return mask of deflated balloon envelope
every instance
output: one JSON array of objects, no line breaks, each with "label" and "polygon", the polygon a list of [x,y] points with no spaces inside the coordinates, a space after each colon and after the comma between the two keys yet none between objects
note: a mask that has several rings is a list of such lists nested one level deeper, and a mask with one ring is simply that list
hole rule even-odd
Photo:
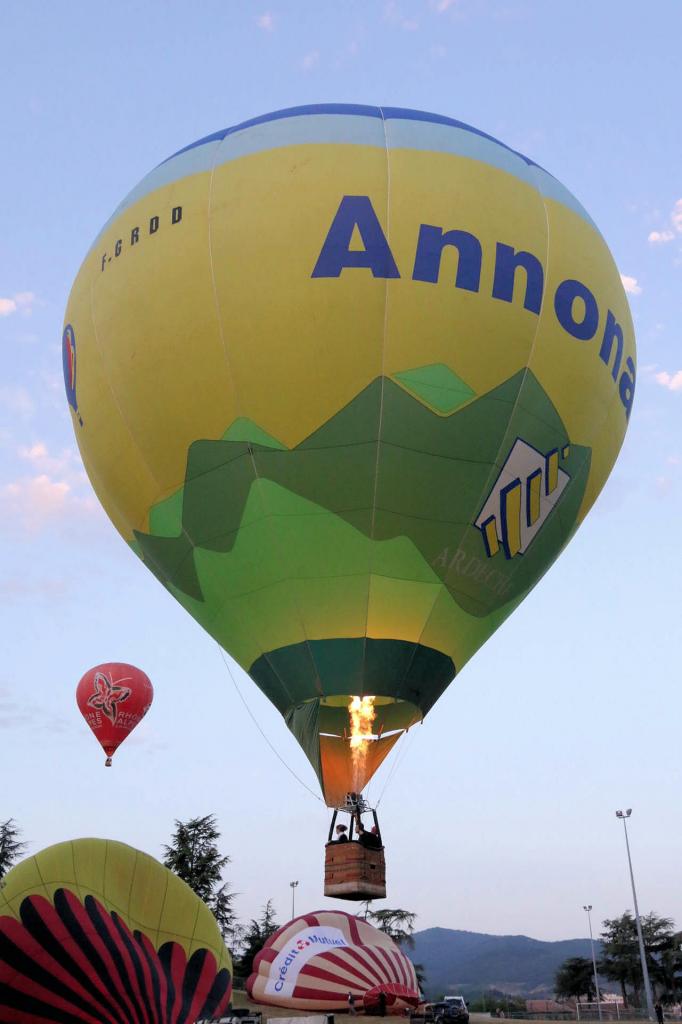
[{"label": "deflated balloon envelope", "polygon": [[46,1020],[75,1024],[95,1021],[106,1024],[172,1024],[217,1016],[228,1007],[232,986],[232,963],[212,913],[187,885],[150,856],[112,840],[80,839],[51,846],[13,868],[0,884],[0,1020],[5,1024],[37,1024]]},{"label": "deflated balloon envelope", "polygon": [[[84,463],[105,510],[131,547],[170,592],[243,667],[280,711],[312,763],[330,805],[364,786],[402,732],[424,717],[460,669],[539,580],[581,523],[608,477],[626,431],[635,385],[635,341],[626,297],[610,251],[584,208],[551,174],[497,140],[448,117],[394,108],[322,105],[276,112],[197,141],[157,166],[123,201],[94,243],[72,288],[64,328],[67,398]],[[375,696],[371,735],[362,758],[353,757],[348,740],[350,699],[355,695]]]},{"label": "deflated balloon envelope", "polygon": [[349,991],[353,992],[358,1008],[364,1003],[369,1011],[376,1010],[382,992],[390,1014],[417,1005],[419,994],[415,971],[411,961],[388,936],[362,919],[343,912],[318,911],[292,920],[274,934],[254,960],[254,970],[247,982],[248,993],[255,1002],[296,1009],[326,1011],[347,1010]]}]

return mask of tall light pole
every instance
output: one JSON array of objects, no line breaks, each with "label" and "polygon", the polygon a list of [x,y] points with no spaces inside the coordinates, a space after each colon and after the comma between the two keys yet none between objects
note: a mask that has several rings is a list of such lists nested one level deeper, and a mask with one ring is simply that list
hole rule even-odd
[{"label": "tall light pole", "polygon": [[292,890],[292,920],[295,916],[295,892],[296,888],[299,884],[299,881],[292,881],[289,883]]},{"label": "tall light pole", "polygon": [[591,950],[594,973],[594,978],[598,1008],[599,1021],[602,1021],[601,1001],[598,981],[597,968],[591,920],[591,915],[592,905],[584,905],[583,909],[587,912],[591,946]]},{"label": "tall light pole", "polygon": [[650,1020],[654,1020],[654,1010],[644,943],[638,906],[628,836],[626,821],[631,815],[633,809],[629,808],[624,811],[620,810],[616,811],[616,816],[623,821],[626,846],[631,882],[637,930],[647,1007],[648,1016]]}]

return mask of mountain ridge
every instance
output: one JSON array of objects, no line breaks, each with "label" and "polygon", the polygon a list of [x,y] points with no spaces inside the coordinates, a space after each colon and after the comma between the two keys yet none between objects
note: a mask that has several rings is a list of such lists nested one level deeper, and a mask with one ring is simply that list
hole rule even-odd
[{"label": "mountain ridge", "polygon": [[[500,935],[439,927],[435,927],[413,933],[414,945],[409,951],[411,960],[424,966],[426,995],[430,998],[457,993],[471,996],[492,989],[510,994],[543,997],[553,995],[555,973],[566,958],[576,956],[591,958],[590,938],[581,938],[545,941],[522,935]],[[595,941],[595,954],[600,956],[601,946]]]}]

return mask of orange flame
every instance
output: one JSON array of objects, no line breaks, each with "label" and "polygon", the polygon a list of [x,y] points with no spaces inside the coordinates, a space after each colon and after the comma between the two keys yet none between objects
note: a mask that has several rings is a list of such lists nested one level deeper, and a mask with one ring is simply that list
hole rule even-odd
[{"label": "orange flame", "polygon": [[350,742],[353,770],[353,784],[355,789],[361,791],[364,779],[364,763],[369,744],[373,737],[373,724],[376,714],[374,704],[375,696],[353,696],[348,706],[350,721]]},{"label": "orange flame", "polygon": [[351,731],[350,744],[352,749],[363,749],[372,737],[372,727],[376,714],[374,706],[375,696],[353,696],[348,707],[351,725]]}]

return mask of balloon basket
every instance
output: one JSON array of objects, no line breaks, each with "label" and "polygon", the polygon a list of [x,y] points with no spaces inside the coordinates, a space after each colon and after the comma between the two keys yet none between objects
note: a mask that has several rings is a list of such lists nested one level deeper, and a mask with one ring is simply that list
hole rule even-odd
[{"label": "balloon basket", "polygon": [[368,849],[357,841],[327,843],[325,850],[325,873],[324,896],[359,901],[386,898],[386,878],[384,849]]}]

